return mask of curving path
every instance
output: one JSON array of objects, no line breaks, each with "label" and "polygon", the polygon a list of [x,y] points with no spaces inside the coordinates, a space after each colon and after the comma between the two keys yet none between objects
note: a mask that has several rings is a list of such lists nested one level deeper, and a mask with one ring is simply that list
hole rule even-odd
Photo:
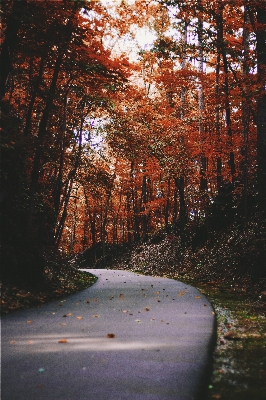
[{"label": "curving path", "polygon": [[98,276],[98,281],[91,287],[79,293],[39,307],[21,311],[2,317],[2,400],[169,400],[204,399],[215,335],[215,316],[209,301],[195,288],[175,280],[138,275],[130,272],[117,270],[93,270],[88,271]]}]

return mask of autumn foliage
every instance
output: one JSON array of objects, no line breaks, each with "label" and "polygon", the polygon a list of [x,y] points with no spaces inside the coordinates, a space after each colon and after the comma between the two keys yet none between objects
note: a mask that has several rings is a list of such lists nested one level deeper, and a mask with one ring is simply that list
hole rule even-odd
[{"label": "autumn foliage", "polygon": [[[108,5],[99,1],[72,0],[46,1],[1,1],[1,77],[0,82],[2,115],[1,122],[1,225],[3,276],[24,277],[34,282],[44,270],[46,264],[58,258],[76,254],[100,243],[102,254],[108,243],[129,243],[147,240],[152,233],[162,228],[174,227],[186,243],[187,226],[197,227],[208,224],[208,230],[235,222],[247,224],[250,218],[256,218],[264,224],[266,198],[266,154],[265,35],[266,13],[263,1],[156,1],[114,2]],[[135,39],[138,29],[153,31],[154,39],[150,46],[141,47],[133,58],[124,43],[130,42],[134,52],[137,47]]]}]

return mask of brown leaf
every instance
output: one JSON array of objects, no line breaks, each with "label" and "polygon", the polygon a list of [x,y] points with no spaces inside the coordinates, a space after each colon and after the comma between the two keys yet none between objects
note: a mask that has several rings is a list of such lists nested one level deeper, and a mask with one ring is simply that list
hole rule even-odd
[{"label": "brown leaf", "polygon": [[67,343],[67,340],[64,338],[58,341],[60,342],[57,343]]},{"label": "brown leaf", "polygon": [[114,338],[117,336],[113,333],[109,333],[105,336],[108,338]]},{"label": "brown leaf", "polygon": [[32,324],[33,321],[31,320],[27,320],[27,324]]},{"label": "brown leaf", "polygon": [[151,310],[147,307],[144,309],[147,311]]},{"label": "brown leaf", "polygon": [[84,318],[81,316],[77,316],[76,319],[78,320],[82,320]]},{"label": "brown leaf", "polygon": [[120,298],[123,300],[125,299],[124,295],[122,294],[120,294],[119,297]]}]

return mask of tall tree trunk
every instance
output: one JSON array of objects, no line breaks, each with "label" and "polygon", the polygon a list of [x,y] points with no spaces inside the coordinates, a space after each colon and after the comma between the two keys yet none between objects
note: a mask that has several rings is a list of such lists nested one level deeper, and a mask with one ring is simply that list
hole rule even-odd
[{"label": "tall tree trunk", "polygon": [[258,77],[258,86],[260,90],[257,100],[257,148],[258,170],[258,197],[260,220],[264,220],[266,217],[266,90],[265,92],[266,86],[266,9],[262,1],[257,7],[256,11],[257,13],[257,23],[258,25],[256,33],[257,45],[257,55]]},{"label": "tall tree trunk", "polygon": [[218,192],[220,191],[222,184],[222,162],[220,154],[221,154],[221,150],[220,125],[220,61],[221,57],[220,56],[220,52],[218,51],[216,63],[216,71],[215,76],[216,74],[215,89],[215,97],[216,101],[215,110],[215,122],[216,138],[218,145],[218,150],[217,148],[218,153],[216,161],[216,174],[217,188]]},{"label": "tall tree trunk", "polygon": [[185,224],[187,215],[186,212],[186,207],[184,190],[185,186],[184,176],[179,177],[181,178],[175,178],[175,185],[178,190],[179,194],[179,217],[181,224],[181,225]]},{"label": "tall tree trunk", "polygon": [[170,200],[170,178],[168,178],[167,183],[167,192],[165,206],[165,225],[167,229],[169,222],[169,216]]},{"label": "tall tree trunk", "polygon": [[229,71],[224,40],[224,29],[223,14],[224,4],[219,2],[218,9],[218,14],[216,15],[217,33],[217,42],[218,52],[222,55],[224,71],[224,83],[225,103],[226,125],[227,129],[228,139],[228,143],[231,149],[229,153],[229,158],[228,162],[231,170],[232,179],[234,182],[235,174],[235,167],[234,154],[232,150],[232,132],[231,113],[229,95],[229,84],[228,75]]},{"label": "tall tree trunk", "polygon": [[147,201],[147,177],[145,173],[143,176],[142,188],[141,203],[142,218],[141,216],[142,222],[142,238],[143,242],[146,242],[148,238],[147,234],[147,230],[148,220],[149,216],[148,216],[146,207]]},{"label": "tall tree trunk", "polygon": [[34,159],[32,172],[31,176],[30,193],[32,199],[37,191],[37,185],[38,185],[41,157],[43,150],[43,146],[44,140],[46,133],[48,121],[51,109],[53,104],[53,100],[55,95],[56,87],[57,82],[63,57],[62,51],[58,56],[56,61],[53,75],[46,102],[45,106],[40,123]]},{"label": "tall tree trunk", "polygon": [[248,174],[247,170],[248,158],[248,140],[249,132],[250,108],[246,97],[247,93],[246,82],[248,75],[250,71],[248,60],[249,60],[249,42],[250,38],[249,29],[250,21],[247,1],[245,1],[244,12],[243,42],[243,62],[242,71],[244,84],[243,88],[242,105],[242,116],[243,134],[244,144],[242,153],[243,157],[242,169],[243,179],[243,213],[244,223],[246,223],[248,219],[248,209],[247,205],[248,189]]},{"label": "tall tree trunk", "polygon": [[[203,44],[203,27],[202,12],[198,18],[198,46],[199,50],[198,59],[198,69],[200,74],[200,78],[198,90],[198,102],[199,124],[199,142],[201,143],[205,140],[204,133],[203,115],[204,107],[204,99],[203,86],[201,82],[201,77],[203,74],[204,67]],[[204,150],[202,153],[200,163],[200,190],[203,191],[207,189],[207,180],[206,176],[207,168],[207,158],[204,153]],[[199,9],[202,10],[202,4],[201,0],[198,0]]]},{"label": "tall tree trunk", "polygon": [[[7,26],[4,34],[5,38],[2,46],[1,59],[0,85],[0,96],[1,102],[5,95],[7,88],[7,79],[12,69],[12,60],[14,51],[17,44],[18,39],[18,35],[19,29],[23,22],[23,14],[25,13],[25,9],[27,5],[27,0],[21,0],[19,1],[14,1],[12,10],[9,18],[7,22]],[[7,1],[5,1],[5,7],[7,7]]]},{"label": "tall tree trunk", "polygon": [[139,222],[140,224],[139,217],[139,211],[137,201],[137,193],[134,180],[134,160],[132,160],[131,163],[130,177],[131,179],[131,194],[132,200],[133,216],[133,220],[134,230],[133,228],[134,234],[134,241],[137,242],[140,240],[140,233]]},{"label": "tall tree trunk", "polygon": [[[175,185],[177,189],[178,187],[179,199],[179,219],[182,227],[183,225],[184,227],[186,220],[186,216],[185,193],[185,181],[183,173],[182,173],[179,178],[175,178]],[[187,34],[188,23],[186,20],[184,25],[183,40],[182,63],[182,69],[186,68],[187,61],[186,56],[186,49],[188,41]],[[180,119],[183,120],[185,116],[185,107],[186,101],[185,94],[185,90],[183,87],[181,90],[181,108]],[[181,140],[183,141],[183,139],[181,136]]]},{"label": "tall tree trunk", "polygon": [[82,147],[82,143],[83,125],[85,117],[82,117],[81,119],[79,131],[78,148],[73,169],[70,171],[69,176],[69,182],[67,187],[66,194],[63,200],[64,202],[62,214],[59,222],[55,232],[55,244],[58,249],[61,240],[65,223],[67,216],[67,212],[69,201],[73,186],[76,173],[80,163],[81,153]]},{"label": "tall tree trunk", "polygon": [[26,121],[24,130],[24,134],[25,136],[29,135],[31,126],[32,114],[34,105],[37,95],[38,90],[42,81],[45,59],[43,56],[40,61],[38,77],[36,79],[31,96],[27,112]]}]

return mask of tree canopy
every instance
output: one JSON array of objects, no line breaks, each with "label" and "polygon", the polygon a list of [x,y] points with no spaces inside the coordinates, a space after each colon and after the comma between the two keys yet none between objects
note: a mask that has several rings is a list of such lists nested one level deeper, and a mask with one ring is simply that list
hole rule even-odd
[{"label": "tree canopy", "polygon": [[252,217],[265,227],[266,213],[266,25],[266,10],[264,0],[212,0],[169,1],[163,0],[107,1],[61,0],[55,1],[1,1],[1,69],[0,82],[1,106],[1,227],[2,272],[4,277],[26,278],[34,283],[50,261],[77,254],[100,242],[104,253],[107,243],[119,244],[146,241],[153,232],[174,227],[186,243],[186,226],[196,228],[207,224],[208,229],[220,228],[235,221],[245,225]]}]

